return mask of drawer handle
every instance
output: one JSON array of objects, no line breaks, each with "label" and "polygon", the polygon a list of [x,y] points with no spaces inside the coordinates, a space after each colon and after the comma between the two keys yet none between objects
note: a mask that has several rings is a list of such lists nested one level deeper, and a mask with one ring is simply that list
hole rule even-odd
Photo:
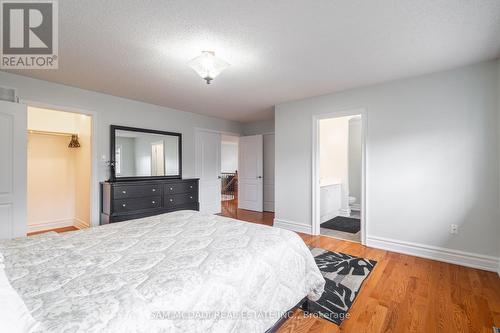
[{"label": "drawer handle", "polygon": [[173,202],[173,199],[171,198],[168,200],[171,202]]},{"label": "drawer handle", "polygon": [[152,201],[152,204],[155,204],[155,201]]},{"label": "drawer handle", "polygon": [[122,207],[126,207],[126,206],[125,202],[123,205],[122,203]]},{"label": "drawer handle", "polygon": [[171,186],[170,188],[171,192],[173,189]]},{"label": "drawer handle", "polygon": [[124,194],[128,193],[124,190],[121,192]]},{"label": "drawer handle", "polygon": [[155,192],[157,190],[153,188],[152,191],[153,192]]},{"label": "drawer handle", "polygon": [[194,186],[190,185],[190,189],[194,188],[192,187]]},{"label": "drawer handle", "polygon": [[188,198],[193,199],[193,197],[191,196]]}]

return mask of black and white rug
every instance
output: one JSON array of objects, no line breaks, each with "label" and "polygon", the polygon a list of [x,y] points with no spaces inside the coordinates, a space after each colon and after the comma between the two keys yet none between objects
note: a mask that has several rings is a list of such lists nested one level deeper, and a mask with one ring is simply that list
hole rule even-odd
[{"label": "black and white rug", "polygon": [[351,233],[356,233],[360,231],[360,219],[356,218],[338,216],[331,219],[321,224],[321,228],[325,228],[335,230]]},{"label": "black and white rug", "polygon": [[338,252],[332,252],[319,248],[310,248],[317,265],[326,281],[325,290],[320,299],[315,302],[309,301],[309,307],[307,310],[311,313],[316,314],[338,325],[348,316],[348,312],[360,290],[363,283],[376,265],[376,261],[353,256]]}]

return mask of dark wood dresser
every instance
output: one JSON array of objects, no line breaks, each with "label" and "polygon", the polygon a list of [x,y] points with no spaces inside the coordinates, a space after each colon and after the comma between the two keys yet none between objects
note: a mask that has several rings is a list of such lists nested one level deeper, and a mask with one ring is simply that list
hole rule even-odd
[{"label": "dark wood dresser", "polygon": [[124,180],[113,182],[109,181],[101,183],[101,204],[100,225],[150,216],[178,210],[199,210],[198,191],[199,183],[199,179],[163,179],[159,180]]}]

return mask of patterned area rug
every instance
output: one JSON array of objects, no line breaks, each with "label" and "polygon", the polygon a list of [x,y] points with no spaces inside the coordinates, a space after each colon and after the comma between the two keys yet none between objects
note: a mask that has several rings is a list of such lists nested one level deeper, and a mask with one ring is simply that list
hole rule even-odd
[{"label": "patterned area rug", "polygon": [[340,325],[344,319],[348,317],[348,312],[355,300],[364,281],[368,276],[376,265],[376,261],[353,256],[338,252],[332,252],[319,248],[310,248],[317,265],[326,281],[325,290],[320,299],[315,302],[309,301],[309,312],[320,316],[338,325]]}]

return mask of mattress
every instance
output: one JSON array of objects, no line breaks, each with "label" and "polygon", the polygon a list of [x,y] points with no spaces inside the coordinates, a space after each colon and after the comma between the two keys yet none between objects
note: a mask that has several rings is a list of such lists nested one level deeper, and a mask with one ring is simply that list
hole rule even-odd
[{"label": "mattress", "polygon": [[0,242],[0,252],[4,258],[5,272],[12,286],[20,296],[43,332],[264,332],[276,322],[280,316],[306,296],[314,300],[321,296],[324,286],[324,280],[308,248],[297,234],[285,230],[192,211],[180,211],[61,234],[51,233]]}]

